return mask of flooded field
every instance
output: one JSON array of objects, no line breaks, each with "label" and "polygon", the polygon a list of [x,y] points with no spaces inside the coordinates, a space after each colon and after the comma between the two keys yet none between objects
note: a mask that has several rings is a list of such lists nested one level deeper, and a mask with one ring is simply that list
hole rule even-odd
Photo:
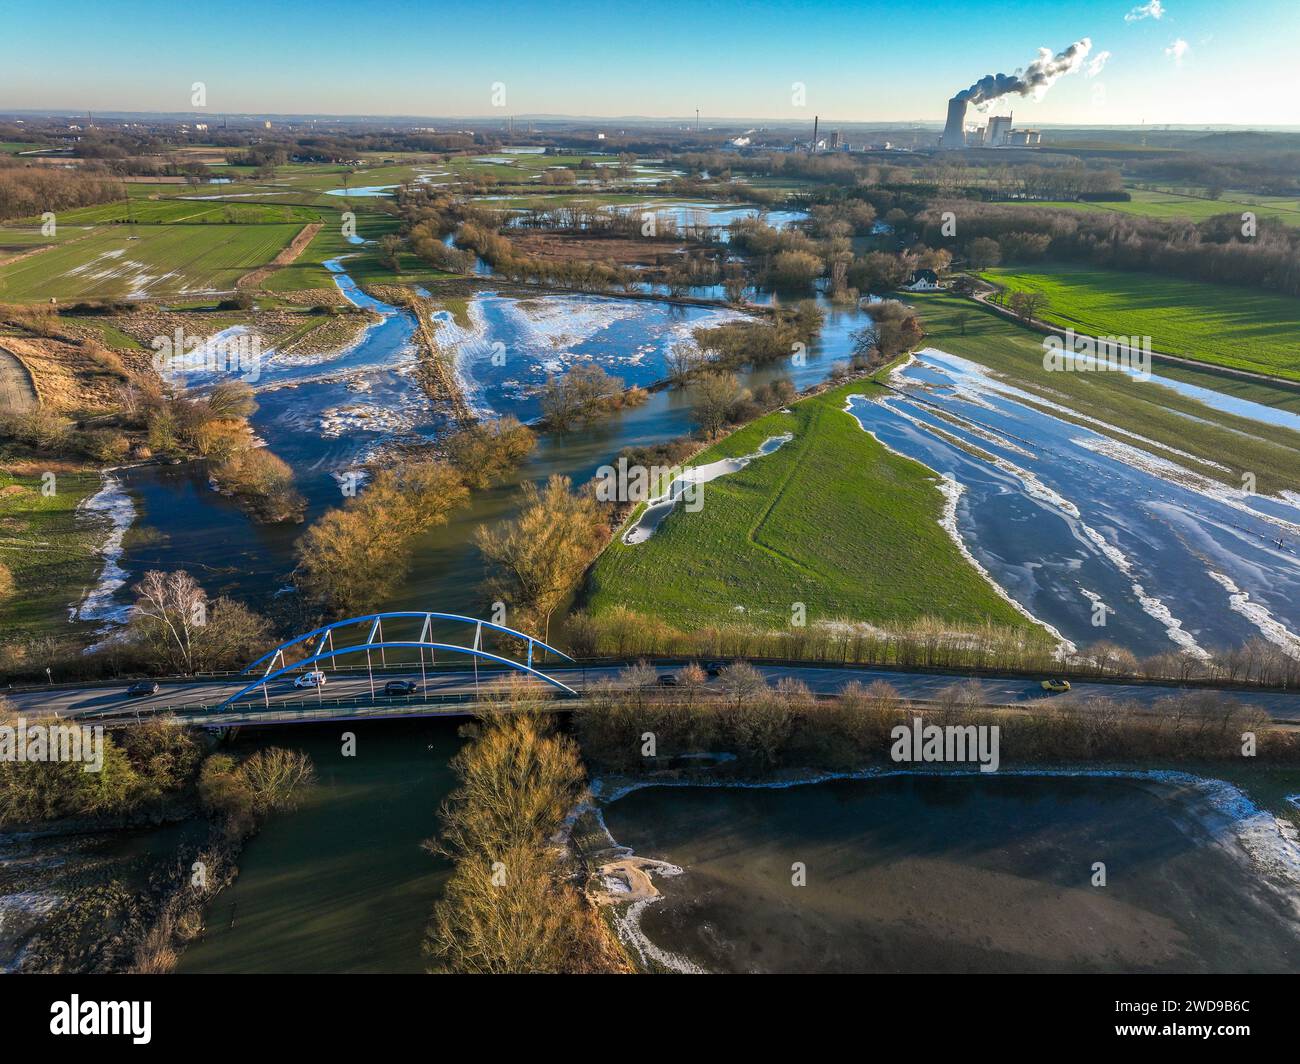
[{"label": "flooded field", "polygon": [[[667,862],[680,873],[653,876],[662,898],[634,903],[622,919],[624,939],[656,968],[726,972],[1102,972],[1292,971],[1300,961],[1300,930],[1295,903],[1300,850],[1231,786],[1151,773],[1142,779],[1089,776],[897,776],[829,781],[784,787],[646,787],[603,806],[612,837],[641,857]],[[1094,885],[1097,862],[1105,864],[1105,886]]]},{"label": "flooded field", "polygon": [[[346,259],[330,262],[339,288],[350,300],[382,316],[357,343],[334,353],[298,357],[266,356],[256,386],[258,407],[253,428],[293,469],[311,521],[340,500],[338,478],[395,439],[435,439],[448,425],[415,380],[414,322],[409,313],[365,295],[346,272]],[[540,412],[536,390],[548,374],[587,361],[633,384],[647,384],[665,377],[665,353],[697,327],[738,317],[735,311],[602,296],[551,294],[525,298],[484,290],[470,299],[460,323],[446,310],[435,311],[432,323],[437,340],[453,358],[470,403],[486,416],[512,414],[526,421]],[[294,562],[292,547],[303,526],[254,524],[235,502],[213,491],[199,471],[186,465],[123,469],[118,479],[135,512],[134,529],[94,595],[95,612],[109,624],[123,617],[131,586],[149,568],[189,568],[211,592],[238,595],[264,610],[287,584]],[[653,393],[645,403],[563,437],[545,437],[511,483],[475,495],[470,506],[426,539],[398,605],[480,610],[478,554],[470,541],[475,525],[507,516],[518,484],[560,473],[581,484],[624,446],[645,445],[685,435],[693,429],[689,398],[678,390]],[[821,381],[851,349],[851,333],[869,319],[857,308],[834,308],[819,299],[828,315],[821,335],[801,361],[740,372],[741,381],[752,388],[786,374],[801,388]],[[178,372],[176,380],[201,390],[215,380],[201,371]],[[720,298],[722,293],[700,288],[692,295]],[[771,297],[755,291],[757,302]]]},{"label": "flooded field", "polygon": [[202,844],[207,827],[196,821],[185,821],[160,827],[46,835],[24,832],[0,832],[0,974],[16,971],[27,953],[31,937],[80,892],[101,890],[117,885],[131,892],[147,888],[151,873],[171,864],[182,847]]},{"label": "flooded field", "polygon": [[[883,399],[853,399],[848,412],[887,445],[941,474],[949,531],[1019,606],[1078,647],[1108,638],[1140,655],[1183,650],[1198,656],[1261,636],[1290,651],[1300,649],[1300,499],[1241,496],[1210,480],[1177,453],[1129,432],[1122,443],[1056,413],[1040,397],[1033,400],[976,364],[929,348],[892,377],[898,391]],[[635,386],[666,377],[666,354],[696,328],[738,318],[737,310],[574,293],[521,296],[489,289],[475,292],[457,312],[435,310],[431,322],[436,341],[454,364],[470,405],[482,416],[514,415],[527,422],[540,414],[539,390],[548,375],[589,363]],[[293,468],[311,520],[339,501],[339,479],[396,440],[435,441],[449,423],[419,385],[412,315],[364,294],[339,260],[329,263],[343,294],[380,317],[350,348],[324,355],[266,357],[258,382],[254,429]],[[130,585],[149,567],[190,568],[212,591],[239,594],[262,608],[288,584],[299,526],[259,526],[184,466],[123,471],[120,486],[136,512],[136,525],[84,606],[107,627],[120,620]],[[480,609],[477,553],[470,541],[475,525],[509,515],[516,484],[558,473],[582,483],[622,448],[673,439],[693,429],[688,394],[672,390],[652,394],[647,403],[562,438],[545,437],[513,482],[483,493],[420,547],[411,579],[395,606]],[[805,358],[740,374],[750,388],[787,374],[800,389],[819,382],[853,350],[852,334],[870,321],[860,308],[835,306],[819,296],[826,323]],[[1296,416],[1158,377],[1143,387],[1168,387],[1265,424],[1289,424]],[[200,372],[182,378],[193,387],[209,383]],[[702,287],[692,295],[720,297],[723,293]]]},{"label": "flooded field", "polygon": [[[861,425],[892,449],[922,462],[945,478],[951,529],[979,564],[1026,609],[1080,647],[1104,637],[1143,655],[1181,649],[1198,656],[1261,636],[1295,654],[1300,648],[1300,499],[1243,495],[1194,470],[1195,461],[1129,432],[1125,443],[1039,408],[1048,404],[1005,383],[975,363],[928,348],[891,377],[898,391],[883,398],[854,398],[847,407]],[[1234,412],[1254,418],[1253,404],[1234,401]],[[1291,416],[1257,407],[1260,420]]]},{"label": "flooded field", "polygon": [[689,340],[694,330],[742,318],[737,312],[646,301],[584,295],[547,295],[522,299],[489,291],[476,294],[467,307],[473,328],[464,331],[450,321],[441,322],[439,338],[457,351],[458,364],[471,404],[487,417],[509,413],[527,422],[542,414],[538,393],[548,375],[560,374],[580,364],[595,365],[624,380],[628,386],[651,384],[667,377],[666,357],[673,344]]}]

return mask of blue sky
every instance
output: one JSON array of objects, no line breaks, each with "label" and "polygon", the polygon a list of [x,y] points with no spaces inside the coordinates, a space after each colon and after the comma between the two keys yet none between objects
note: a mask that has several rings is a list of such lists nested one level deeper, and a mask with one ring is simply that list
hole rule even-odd
[{"label": "blue sky", "polygon": [[[1021,122],[1300,124],[1300,8],[1294,0],[1255,0],[1248,7],[1217,0],[1156,0],[1162,15],[1126,18],[1139,0],[1025,0],[898,2],[819,0],[622,3],[617,0],[514,0],[507,2],[240,0],[193,5],[152,0],[57,0],[24,4],[14,0],[0,42],[0,109],[189,111],[193,82],[205,83],[209,113],[326,113],[490,116],[545,114],[683,116],[797,118],[820,114],[826,121],[942,120],[946,98],[986,73],[1023,68],[1043,45],[1056,51],[1085,35],[1111,56],[1096,77],[1077,74],[1058,82],[1040,102],[1014,101]],[[493,85],[504,84],[505,107],[493,107]],[[805,85],[804,105],[793,102],[794,83]]]}]

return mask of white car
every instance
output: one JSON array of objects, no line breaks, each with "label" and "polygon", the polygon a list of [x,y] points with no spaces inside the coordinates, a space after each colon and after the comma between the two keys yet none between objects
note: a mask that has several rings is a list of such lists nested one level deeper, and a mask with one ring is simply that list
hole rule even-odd
[{"label": "white car", "polygon": [[324,673],[320,671],[311,671],[298,676],[293,683],[294,687],[300,689],[322,687],[326,682],[326,677]]}]

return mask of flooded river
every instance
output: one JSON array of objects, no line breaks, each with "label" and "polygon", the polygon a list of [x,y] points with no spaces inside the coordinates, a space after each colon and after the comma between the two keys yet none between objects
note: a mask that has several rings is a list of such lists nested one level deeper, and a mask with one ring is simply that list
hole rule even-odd
[{"label": "flooded river", "polygon": [[[437,807],[455,783],[448,763],[461,744],[455,720],[309,727],[244,733],[235,751],[241,753],[270,744],[288,745],[311,754],[320,781],[310,801],[298,811],[273,817],[243,851],[237,883],[220,894],[206,915],[207,934],[183,954],[180,973],[253,972],[422,972],[421,942],[437,893],[448,872],[447,864],[421,849],[421,842],[437,832]],[[356,734],[356,756],[342,756],[342,735],[346,730]]]},{"label": "flooded river", "polygon": [[[268,355],[258,380],[254,429],[293,469],[310,521],[340,502],[339,478],[392,440],[436,437],[448,427],[445,416],[431,405],[415,378],[414,322],[409,313],[364,295],[346,272],[346,258],[329,263],[345,296],[382,316],[355,345],[334,354],[296,358]],[[665,354],[695,328],[735,318],[734,311],[574,293],[520,297],[482,290],[469,301],[459,323],[449,311],[437,311],[431,324],[438,341],[455,354],[457,369],[472,405],[483,415],[511,414],[527,421],[540,412],[536,390],[548,373],[591,362],[632,384],[649,384],[667,376]],[[119,477],[136,510],[135,527],[118,562],[125,577],[97,597],[108,617],[130,602],[129,589],[148,568],[190,569],[212,593],[233,594],[267,610],[294,568],[293,545],[304,526],[254,524],[235,502],[212,491],[203,476],[190,466],[147,466],[124,471]],[[509,516],[519,484],[561,474],[581,484],[623,447],[647,445],[687,435],[693,428],[689,397],[678,389],[652,393],[647,402],[562,437],[541,436],[536,452],[507,483],[480,493],[443,528],[431,533],[417,551],[413,574],[392,606],[476,613],[490,605],[477,588],[482,569],[470,538],[477,524]],[[821,335],[801,361],[740,372],[741,382],[753,388],[786,374],[800,389],[825,379],[835,361],[849,357],[852,333],[869,320],[858,308],[836,308],[821,300],[828,316]],[[180,378],[197,389],[214,382],[200,371]],[[721,298],[721,292],[701,288],[692,295]],[[752,291],[755,301],[772,298]]]},{"label": "flooded river", "polygon": [[[1300,962],[1299,850],[1233,789],[1178,780],[1083,777],[901,775],[770,788],[648,787],[605,805],[604,816],[613,838],[642,856],[676,865],[681,874],[654,876],[662,898],[636,903],[624,921],[626,940],[660,968],[724,972],[1293,971]],[[1275,863],[1288,861],[1286,874],[1274,875]]]},{"label": "flooded river", "polygon": [[[947,479],[953,529],[978,563],[1025,608],[1081,647],[1104,637],[1143,655],[1181,649],[1199,656],[1261,636],[1300,656],[1300,499],[1242,495],[1195,471],[1195,459],[1164,456],[1144,438],[1130,433],[1124,443],[1058,415],[1073,414],[1066,406],[1043,412],[1044,401],[1001,381],[976,363],[928,348],[892,377],[898,393],[852,399],[848,408],[861,425],[890,448],[924,463]],[[1250,404],[1237,404],[1237,411],[1251,417]]]}]

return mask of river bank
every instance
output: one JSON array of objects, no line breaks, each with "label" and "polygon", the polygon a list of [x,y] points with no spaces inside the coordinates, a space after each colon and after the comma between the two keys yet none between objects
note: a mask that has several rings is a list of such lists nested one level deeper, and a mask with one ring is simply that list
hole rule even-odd
[{"label": "river bank", "polygon": [[1233,784],[1180,771],[1031,768],[989,775],[888,770],[788,776],[751,783],[700,775],[685,781],[598,780],[595,787],[612,854],[664,863],[669,875],[647,868],[660,897],[639,897],[613,916],[620,937],[648,971],[1287,971],[1300,961],[1300,853],[1293,824],[1262,810]]}]

